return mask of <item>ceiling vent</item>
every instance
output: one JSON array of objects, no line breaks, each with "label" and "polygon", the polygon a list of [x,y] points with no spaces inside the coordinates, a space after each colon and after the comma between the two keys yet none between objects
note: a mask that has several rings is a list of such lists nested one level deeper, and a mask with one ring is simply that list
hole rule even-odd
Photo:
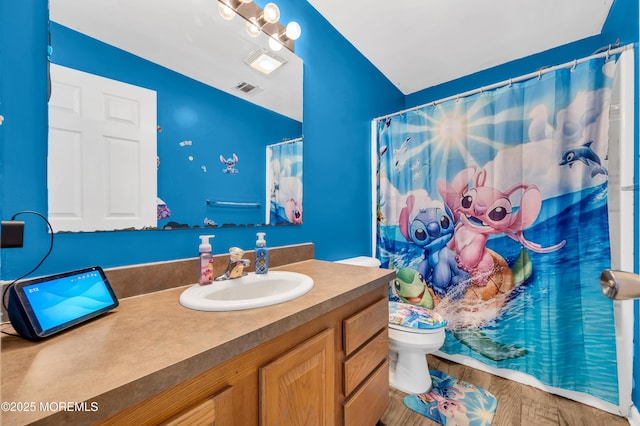
[{"label": "ceiling vent", "polygon": [[257,86],[247,82],[239,82],[235,87],[235,89],[247,95],[252,96],[263,91],[264,90]]}]

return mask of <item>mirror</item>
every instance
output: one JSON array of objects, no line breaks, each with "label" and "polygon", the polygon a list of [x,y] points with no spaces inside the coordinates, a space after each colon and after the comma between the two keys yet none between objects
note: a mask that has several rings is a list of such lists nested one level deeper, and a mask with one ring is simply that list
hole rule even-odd
[{"label": "mirror", "polygon": [[[156,0],[152,6],[126,0],[50,0],[52,63],[154,91],[156,95],[157,111],[155,133],[157,148],[157,190],[153,197],[153,210],[158,213],[156,225],[151,228],[264,224],[265,213],[266,146],[302,136],[302,60],[286,48],[271,53],[285,60],[285,65],[268,75],[263,75],[249,66],[245,59],[263,49],[270,53],[266,34],[251,39],[245,31],[245,22],[239,15],[227,22],[218,14],[216,1],[192,1]],[[129,165],[111,165],[110,175],[122,175],[120,182],[123,187],[131,187]],[[66,160],[65,168],[79,164],[93,164],[109,155],[95,155],[88,159]],[[116,224],[80,229],[88,231],[130,228]],[[79,171],[77,180],[91,193],[94,189]],[[57,216],[76,219],[77,214],[67,212]],[[61,93],[52,82],[52,99]],[[136,190],[133,195],[139,196],[149,191]],[[66,185],[63,192],[68,197],[70,185]],[[55,183],[49,178],[50,194]],[[113,217],[126,215],[117,210]],[[52,215],[52,205],[50,196],[50,219]],[[66,230],[58,225],[55,231]],[[52,152],[50,128],[50,158]]]}]

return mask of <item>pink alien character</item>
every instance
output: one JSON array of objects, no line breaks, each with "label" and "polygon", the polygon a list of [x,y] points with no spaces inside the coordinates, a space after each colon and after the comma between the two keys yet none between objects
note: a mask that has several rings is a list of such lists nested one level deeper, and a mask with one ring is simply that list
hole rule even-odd
[{"label": "pink alien character", "polygon": [[293,198],[289,198],[285,203],[285,212],[288,219],[291,223],[297,224],[302,223],[302,203],[298,200]]},{"label": "pink alien character", "polygon": [[[469,167],[459,172],[450,184],[440,179],[437,184],[439,194],[452,211],[457,222],[453,239],[447,244],[457,255],[456,259],[460,268],[472,274],[474,285],[484,286],[494,267],[494,261],[485,244],[491,234],[504,234],[518,242],[528,249],[538,253],[548,253],[559,249],[565,245],[565,240],[552,246],[543,248],[538,244],[526,240],[522,232],[536,220],[542,204],[541,192],[536,185],[517,184],[503,192],[495,188],[485,185],[486,172],[483,168],[476,174],[476,167]],[[517,190],[523,190],[519,209],[514,213],[510,198]],[[469,189],[469,183],[475,176],[475,187]]]},{"label": "pink alien character", "polygon": [[430,406],[430,412],[436,410],[447,418],[455,418],[457,414],[464,416],[467,411],[465,405],[461,402],[454,399],[448,399],[434,392],[432,392],[425,394],[418,394],[418,397],[424,402],[428,404],[435,401],[435,405]]}]

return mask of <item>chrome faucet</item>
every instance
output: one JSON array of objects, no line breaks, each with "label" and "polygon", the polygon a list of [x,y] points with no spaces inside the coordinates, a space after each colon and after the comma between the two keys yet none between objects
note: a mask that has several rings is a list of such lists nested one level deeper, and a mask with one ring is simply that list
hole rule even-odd
[{"label": "chrome faucet", "polygon": [[244,252],[243,250],[237,247],[233,247],[229,249],[230,258],[227,268],[223,274],[215,278],[215,281],[219,281],[237,278],[243,276],[248,274],[244,269],[250,264],[250,261],[246,259],[242,259]]},{"label": "chrome faucet", "polygon": [[601,287],[604,295],[611,299],[622,300],[640,298],[640,275],[635,274],[628,272],[613,270],[603,270],[601,274],[600,281]]}]

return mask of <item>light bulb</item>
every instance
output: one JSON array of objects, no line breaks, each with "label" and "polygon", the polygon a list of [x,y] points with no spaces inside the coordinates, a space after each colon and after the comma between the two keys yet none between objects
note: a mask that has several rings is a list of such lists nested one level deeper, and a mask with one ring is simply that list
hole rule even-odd
[{"label": "light bulb", "polygon": [[301,28],[300,26],[297,22],[293,21],[286,25],[286,33],[285,33],[288,38],[292,40],[296,40],[300,37],[301,33]]},{"label": "light bulb", "polygon": [[274,51],[278,51],[281,50],[282,46],[282,44],[274,37],[278,37],[276,36],[272,36],[271,38],[270,36],[268,43],[269,43],[269,47]]},{"label": "light bulb", "polygon": [[243,3],[250,3],[254,0],[239,0]]},{"label": "light bulb", "polygon": [[255,38],[259,36],[261,32],[261,28],[258,26],[255,18],[251,18],[246,24],[246,30],[249,35],[254,38]]},{"label": "light bulb", "polygon": [[231,7],[226,4],[222,2],[218,2],[218,11],[221,16],[226,20],[232,20],[235,15],[236,14]]},{"label": "light bulb", "polygon": [[263,16],[264,20],[269,23],[277,23],[280,17],[280,11],[278,7],[275,3],[269,3],[264,7]]}]

